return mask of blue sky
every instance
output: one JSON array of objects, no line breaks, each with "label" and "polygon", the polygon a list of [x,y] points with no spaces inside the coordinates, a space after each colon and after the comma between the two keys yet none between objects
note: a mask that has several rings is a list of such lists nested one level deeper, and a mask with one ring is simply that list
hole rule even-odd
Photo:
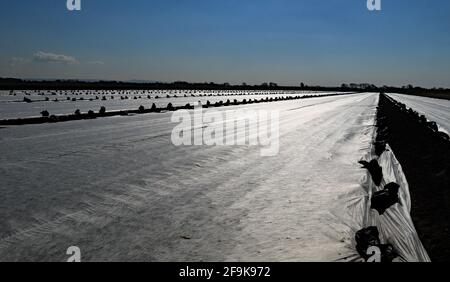
[{"label": "blue sky", "polygon": [[371,12],[366,9],[366,0],[120,0],[82,0],[82,12],[71,12],[66,9],[66,0],[0,0],[0,77],[63,78],[172,81],[179,80],[203,82],[207,81],[258,84],[269,80],[284,85],[297,85],[302,81],[308,84],[338,85],[344,82],[368,82],[380,85],[400,85],[411,84],[429,87],[450,87],[450,0],[381,0],[383,11]]}]

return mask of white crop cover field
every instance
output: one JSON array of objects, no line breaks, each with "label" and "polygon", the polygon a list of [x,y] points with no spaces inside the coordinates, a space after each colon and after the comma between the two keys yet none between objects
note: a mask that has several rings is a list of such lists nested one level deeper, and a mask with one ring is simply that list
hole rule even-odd
[{"label": "white crop cover field", "polygon": [[[232,102],[235,98],[238,102],[244,99],[259,99],[269,97],[279,97],[314,95],[322,95],[339,94],[341,93],[329,92],[293,91],[231,91],[167,90],[132,90],[90,91],[81,90],[77,91],[0,91],[0,119],[10,119],[40,116],[42,111],[46,110],[53,115],[62,115],[73,114],[78,108],[81,112],[98,111],[103,105],[107,111],[130,110],[138,109],[141,105],[149,109],[153,103],[158,107],[166,107],[170,102],[175,106],[184,106],[189,103],[192,104],[200,102],[205,104],[208,100],[212,103],[220,101],[224,102],[228,99]],[[29,99],[29,103],[24,102],[24,98]]]},{"label": "white crop cover field", "polygon": [[[272,110],[279,110],[279,154],[269,157],[261,157],[259,146],[174,146],[171,142],[171,132],[176,124],[171,123],[171,112],[94,119],[48,124],[13,126],[0,128],[0,173],[1,177],[0,226],[0,259],[7,261],[65,261],[68,246],[79,246],[84,261],[332,261],[354,256],[356,252],[351,245],[355,230],[334,212],[342,209],[339,199],[360,188],[359,183],[367,174],[357,163],[370,149],[373,136],[378,93],[364,93],[334,96],[217,108],[216,111],[226,111],[232,108]],[[24,108],[25,113],[35,113]]]}]

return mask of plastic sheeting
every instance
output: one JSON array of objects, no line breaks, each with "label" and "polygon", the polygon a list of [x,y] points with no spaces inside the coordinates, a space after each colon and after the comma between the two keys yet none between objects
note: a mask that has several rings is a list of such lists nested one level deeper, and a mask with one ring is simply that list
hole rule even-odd
[{"label": "plastic sheeting", "polygon": [[[170,124],[170,113],[153,114],[41,125],[9,127],[0,130],[0,171],[2,175],[2,199],[0,209],[8,218],[0,222],[0,261],[67,261],[66,250],[71,244],[81,247],[82,261],[330,261],[356,254],[350,243],[356,233],[347,226],[338,226],[341,222],[327,217],[336,200],[355,190],[362,191],[358,183],[365,174],[356,161],[368,151],[373,138],[373,125],[379,93],[362,94],[260,104],[242,105],[235,109],[274,111],[280,111],[280,155],[263,159],[260,155],[261,146],[173,146],[170,141],[171,131],[176,124]],[[347,211],[344,201],[337,210],[342,213]],[[224,113],[231,108],[221,107],[214,110]]]},{"label": "plastic sheeting", "polygon": [[[371,226],[376,226],[379,230],[381,242],[385,244],[392,244],[399,256],[393,261],[418,262],[429,262],[430,259],[418,236],[410,215],[411,205],[409,186],[400,164],[396,158],[391,148],[387,144],[385,153],[384,151],[379,158],[374,153],[369,153],[361,159],[369,162],[375,158],[382,168],[383,174],[383,178],[380,186],[376,186],[368,171],[361,183],[361,187],[363,191],[360,195],[356,194],[348,203],[348,207],[354,222],[361,228],[365,228]],[[382,190],[385,185],[392,182],[397,183],[400,187],[398,194],[400,203],[394,204],[381,215],[376,210],[371,208],[371,203],[370,199],[375,192]],[[353,248],[356,244],[353,239]]]}]

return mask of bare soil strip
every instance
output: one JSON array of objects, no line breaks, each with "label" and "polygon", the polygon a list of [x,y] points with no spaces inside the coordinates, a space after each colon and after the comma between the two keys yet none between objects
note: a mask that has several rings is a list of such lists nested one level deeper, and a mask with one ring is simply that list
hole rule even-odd
[{"label": "bare soil strip", "polygon": [[391,146],[402,166],[410,187],[412,206],[411,214],[420,237],[432,261],[448,261],[450,257],[450,216],[450,176],[450,142],[423,125],[406,113],[400,110],[385,96],[381,94],[379,106],[377,121],[384,119],[385,128],[378,128],[380,134],[384,129],[386,142]]}]

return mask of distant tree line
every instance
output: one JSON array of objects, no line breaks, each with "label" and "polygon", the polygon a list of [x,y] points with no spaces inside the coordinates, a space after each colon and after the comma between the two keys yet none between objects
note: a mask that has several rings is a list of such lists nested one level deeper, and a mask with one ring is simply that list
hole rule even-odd
[{"label": "distant tree line", "polygon": [[232,85],[229,83],[224,83],[220,84],[212,82],[193,83],[182,81],[176,81],[171,83],[155,82],[133,82],[111,81],[93,81],[71,80],[27,80],[12,78],[0,78],[0,90],[160,90],[167,90],[171,89],[176,90],[294,90],[317,91],[332,91],[365,92],[369,91],[380,92],[391,92],[439,98],[450,99],[450,89],[438,88],[434,88],[430,89],[408,85],[400,87],[386,86],[379,87],[368,83],[344,83],[339,86],[334,87],[314,86],[309,86],[302,82],[297,86],[281,86],[273,82],[268,82],[257,85],[251,85],[244,83],[237,85]]}]

